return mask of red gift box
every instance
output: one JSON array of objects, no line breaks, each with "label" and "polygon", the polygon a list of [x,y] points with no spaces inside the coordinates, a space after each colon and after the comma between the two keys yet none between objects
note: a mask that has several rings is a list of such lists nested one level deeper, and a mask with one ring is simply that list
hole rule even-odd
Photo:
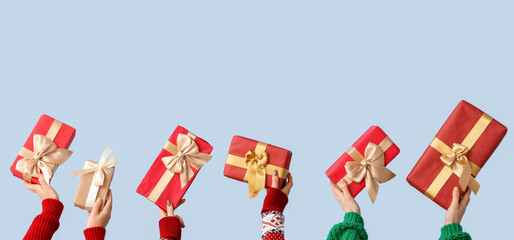
[{"label": "red gift box", "polygon": [[179,202],[187,191],[189,187],[194,180],[200,168],[211,158],[210,154],[213,148],[210,144],[201,138],[197,137],[181,126],[177,127],[168,140],[164,147],[138,187],[137,192],[153,202],[163,210],[167,210],[167,202],[169,199],[175,208]]},{"label": "red gift box", "polygon": [[497,147],[507,132],[507,128],[503,125],[466,101],[461,101],[446,121],[433,140],[414,167],[407,179],[410,184],[445,209],[448,209],[452,200],[452,191],[455,186],[460,187],[461,194],[468,186],[476,194],[480,186],[475,179],[475,177]]},{"label": "red gift box", "polygon": [[[350,193],[354,197],[366,187],[373,188],[372,184],[376,186],[376,191],[373,197],[371,193],[370,195],[372,202],[374,202],[379,186],[371,182],[366,183],[372,179],[364,180],[367,178],[360,179],[360,182],[351,180],[347,172],[347,163],[354,162],[360,164],[369,163],[371,168],[374,165],[386,166],[399,154],[400,150],[385,133],[382,129],[377,126],[372,126],[340,157],[326,172],[327,177],[338,187],[342,182],[340,181],[346,181],[349,187]],[[387,170],[378,170],[381,171],[385,171],[385,174],[389,179],[395,176],[393,173]],[[378,155],[366,154],[372,152]],[[360,165],[354,165],[361,169]],[[379,163],[378,161],[383,161],[383,163]],[[383,169],[383,167],[377,167]]]},{"label": "red gift box", "polygon": [[261,189],[271,187],[272,183],[272,175],[276,169],[279,177],[279,186],[282,186],[288,175],[292,152],[288,150],[268,144],[254,140],[239,136],[234,136],[229,149],[227,160],[224,171],[225,176],[233,179],[245,182],[249,182],[249,186],[250,198],[256,197]]},{"label": "red gift box", "polygon": [[[39,184],[38,178],[27,172],[21,172],[17,166],[19,161],[25,159],[30,159],[39,160],[36,162],[44,162],[43,165],[47,165],[50,171],[47,180],[50,181],[53,174],[59,165],[51,162],[46,162],[46,158],[53,154],[53,158],[58,158],[61,163],[67,159],[72,152],[68,150],[60,150],[63,149],[68,149],[75,136],[75,129],[47,115],[42,115],[36,124],[20,152],[16,158],[10,169],[14,176],[28,182]],[[40,153],[41,157],[34,153],[34,144],[41,143],[52,144],[51,141],[58,149],[51,152]],[[35,136],[37,141],[40,134],[39,141],[34,142]],[[40,169],[38,173],[44,173]],[[34,169],[38,166],[34,165]]]}]

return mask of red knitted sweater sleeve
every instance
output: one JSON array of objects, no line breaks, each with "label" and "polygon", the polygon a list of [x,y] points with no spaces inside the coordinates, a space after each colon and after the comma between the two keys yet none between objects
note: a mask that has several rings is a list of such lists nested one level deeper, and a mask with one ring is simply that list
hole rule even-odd
[{"label": "red knitted sweater sleeve", "polygon": [[36,216],[26,234],[23,240],[50,240],[55,232],[59,227],[59,220],[62,213],[64,207],[62,203],[58,200],[52,199],[46,199],[42,201],[42,212],[40,215]]},{"label": "red knitted sweater sleeve", "polygon": [[164,217],[159,221],[160,237],[161,239],[170,240],[180,240],[181,238],[181,224],[179,218],[175,217]]},{"label": "red knitted sweater sleeve", "polygon": [[279,189],[269,188],[266,195],[261,213],[262,221],[262,233],[261,238],[264,240],[284,240],[284,219],[283,212],[288,202],[288,196]]},{"label": "red knitted sweater sleeve", "polygon": [[84,235],[86,240],[104,240],[106,233],[106,229],[103,227],[91,227],[93,228],[88,228],[84,230]]}]

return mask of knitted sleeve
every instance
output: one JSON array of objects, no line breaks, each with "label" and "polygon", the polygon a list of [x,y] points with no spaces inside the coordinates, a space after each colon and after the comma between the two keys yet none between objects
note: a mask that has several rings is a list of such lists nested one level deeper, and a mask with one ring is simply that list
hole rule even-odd
[{"label": "knitted sleeve", "polygon": [[269,188],[266,195],[261,213],[262,221],[262,232],[261,239],[266,240],[284,240],[284,222],[285,218],[283,212],[288,201],[288,196],[279,189]]},{"label": "knitted sleeve", "polygon": [[51,199],[46,199],[42,201],[42,212],[40,215],[36,216],[26,234],[23,240],[50,240],[55,232],[59,227],[59,220],[63,210],[63,204],[59,200]]},{"label": "knitted sleeve", "polygon": [[354,212],[350,212],[345,214],[344,221],[333,226],[328,235],[327,240],[368,240],[368,235],[364,228],[364,222],[360,214]]},{"label": "knitted sleeve", "polygon": [[175,217],[163,217],[159,222],[160,236],[161,240],[180,240],[181,238],[181,224],[179,218]]},{"label": "knitted sleeve", "polygon": [[441,229],[441,235],[439,239],[442,240],[471,240],[471,236],[467,233],[462,231],[462,227],[460,224],[456,223],[452,223],[444,226]]},{"label": "knitted sleeve", "polygon": [[106,230],[104,227],[91,227],[93,228],[88,228],[84,230],[84,235],[86,240],[105,240]]}]

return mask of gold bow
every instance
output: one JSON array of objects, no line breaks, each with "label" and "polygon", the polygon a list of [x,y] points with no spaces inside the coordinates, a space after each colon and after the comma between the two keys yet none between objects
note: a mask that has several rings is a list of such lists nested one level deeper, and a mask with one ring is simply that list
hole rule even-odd
[{"label": "gold bow", "polygon": [[245,156],[245,162],[247,166],[247,170],[245,178],[248,182],[250,198],[257,196],[260,191],[265,188],[266,172],[266,166],[268,163],[268,153],[264,152],[258,154],[251,150],[249,150]]},{"label": "gold bow", "polygon": [[461,144],[454,143],[452,147],[452,151],[446,154],[441,155],[440,160],[446,165],[451,168],[454,173],[460,178],[459,183],[462,189],[462,190],[466,190],[468,185],[475,194],[478,192],[480,186],[479,184],[472,175],[472,168],[469,160],[466,155],[469,151],[469,148]]},{"label": "gold bow", "polygon": [[19,154],[23,158],[18,161],[15,168],[22,173],[25,181],[31,183],[31,177],[38,178],[42,172],[44,178],[48,184],[53,174],[53,166],[62,164],[69,158],[72,153],[70,150],[57,147],[55,143],[48,137],[40,134],[34,134],[33,139],[33,151],[23,147]]},{"label": "gold bow", "polygon": [[163,157],[162,160],[167,169],[172,172],[176,174],[180,174],[181,184],[182,189],[188,183],[194,174],[194,173],[191,167],[193,167],[198,170],[210,160],[212,156],[208,154],[201,153],[198,146],[194,140],[189,135],[183,134],[178,134],[177,141],[177,145],[169,144],[169,152],[173,154],[173,156]]},{"label": "gold bow", "polygon": [[360,161],[350,161],[345,164],[345,168],[348,176],[351,181],[359,183],[365,178],[366,188],[372,202],[374,203],[378,193],[379,187],[378,183],[382,183],[386,182],[395,177],[395,174],[384,166],[385,164],[385,159],[384,152],[379,146],[371,142],[366,146],[364,158]]},{"label": "gold bow", "polygon": [[86,208],[92,208],[96,199],[98,192],[99,188],[104,185],[105,174],[112,177],[114,173],[114,167],[117,163],[117,159],[113,156],[108,157],[114,149],[107,147],[102,154],[99,162],[90,161],[86,161],[83,168],[79,170],[72,172],[74,178],[75,177],[94,172],[90,189],[87,197],[86,204],[85,203]]}]

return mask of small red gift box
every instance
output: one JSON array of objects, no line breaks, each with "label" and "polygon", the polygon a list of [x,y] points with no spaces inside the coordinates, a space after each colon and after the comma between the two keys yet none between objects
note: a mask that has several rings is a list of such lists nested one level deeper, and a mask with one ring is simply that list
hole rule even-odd
[{"label": "small red gift box", "polygon": [[168,140],[155,161],[138,187],[137,192],[144,196],[164,210],[167,208],[167,202],[169,199],[175,208],[179,202],[187,191],[202,166],[210,160],[211,156],[209,155],[213,149],[211,145],[201,138],[197,137],[181,126],[177,127]]},{"label": "small red gift box", "polygon": [[49,183],[51,178],[59,165],[63,163],[68,159],[72,152],[66,149],[68,149],[75,136],[75,129],[47,115],[42,115],[36,124],[20,152],[16,158],[10,169],[14,176],[28,182],[40,184],[38,178],[41,173]]},{"label": "small red gift box", "polygon": [[414,167],[407,179],[410,184],[445,209],[448,209],[452,200],[452,191],[455,186],[460,187],[461,194],[468,186],[476,194],[480,186],[475,177],[502,140],[507,131],[506,127],[477,108],[466,101],[461,101],[451,114]]},{"label": "small red gift box", "polygon": [[278,186],[282,186],[288,175],[292,152],[288,150],[268,144],[254,140],[239,136],[234,136],[229,149],[227,160],[224,171],[225,176],[233,179],[249,183],[249,194],[250,198],[257,196],[260,190],[271,187],[272,183],[272,175],[276,169],[280,180]]},{"label": "small red gift box", "polygon": [[[342,181],[346,181],[349,187],[350,193],[355,197],[365,186],[373,203],[378,192],[378,186],[377,181],[381,183],[387,181],[396,175],[385,168],[399,153],[399,149],[385,133],[382,129],[377,126],[371,126],[326,172],[327,176],[338,188]],[[371,175],[372,172],[376,173],[376,176]]]}]

